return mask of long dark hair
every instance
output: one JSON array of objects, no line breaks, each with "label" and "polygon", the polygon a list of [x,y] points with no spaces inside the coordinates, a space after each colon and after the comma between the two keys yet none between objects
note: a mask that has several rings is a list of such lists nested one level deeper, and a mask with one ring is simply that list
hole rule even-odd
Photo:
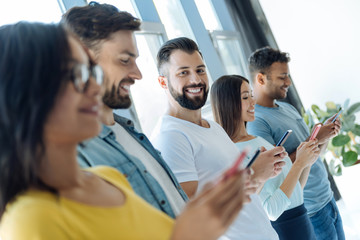
[{"label": "long dark hair", "polygon": [[65,74],[67,74],[71,53],[67,35],[62,26],[51,24],[20,22],[19,23],[0,27],[0,136],[0,218],[4,212],[7,203],[13,199],[17,194],[26,190],[32,186],[46,187],[38,178],[38,170],[44,149],[43,135],[44,131],[44,125],[59,93],[64,85]]},{"label": "long dark hair", "polygon": [[241,117],[241,87],[244,81],[248,83],[250,82],[247,79],[241,76],[237,75],[224,75],[218,79],[212,84],[211,89],[211,102],[213,115],[215,121],[221,125],[232,140],[233,140],[236,134],[239,129],[239,121]]}]

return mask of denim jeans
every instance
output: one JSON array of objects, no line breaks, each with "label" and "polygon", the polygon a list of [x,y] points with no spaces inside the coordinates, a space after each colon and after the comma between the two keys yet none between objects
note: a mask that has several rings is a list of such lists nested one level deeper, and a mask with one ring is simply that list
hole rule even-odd
[{"label": "denim jeans", "polygon": [[323,208],[310,218],[314,228],[317,240],[345,240],[344,230],[343,229],[342,220],[334,198]]}]

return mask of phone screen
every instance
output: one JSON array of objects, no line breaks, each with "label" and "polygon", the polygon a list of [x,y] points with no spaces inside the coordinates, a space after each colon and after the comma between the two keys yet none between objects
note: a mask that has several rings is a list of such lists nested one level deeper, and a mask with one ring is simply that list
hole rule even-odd
[{"label": "phone screen", "polygon": [[261,148],[257,149],[254,155],[249,162],[246,167],[246,168],[250,168],[251,166],[257,158],[259,155],[261,151],[260,149]]},{"label": "phone screen", "polygon": [[341,109],[336,115],[332,121],[333,124],[342,112],[344,110]]},{"label": "phone screen", "polygon": [[321,127],[321,124],[318,124],[315,128],[313,132],[310,137],[310,141],[311,140],[315,139]]},{"label": "phone screen", "polygon": [[287,130],[285,133],[276,145],[277,146],[282,146],[285,142],[292,132],[292,130]]}]

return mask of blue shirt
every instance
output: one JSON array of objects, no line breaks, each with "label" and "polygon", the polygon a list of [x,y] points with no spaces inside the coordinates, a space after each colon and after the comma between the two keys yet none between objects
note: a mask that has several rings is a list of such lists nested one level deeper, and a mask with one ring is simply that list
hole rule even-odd
[{"label": "blue shirt", "polygon": [[[100,165],[105,165],[113,167],[117,169],[126,176],[132,187],[137,194],[153,206],[174,218],[176,217],[162,188],[159,184],[147,170],[141,161],[127,152],[116,140],[115,134],[111,129],[104,125],[101,133],[97,137],[85,142],[78,147],[78,162],[83,167],[88,167]],[[159,163],[167,173],[181,195],[186,202],[188,200],[187,196],[173,174],[156,149],[151,144],[147,137],[143,134],[136,131],[131,121],[120,117],[116,119],[118,123],[122,125],[135,139],[141,143],[144,147]]]},{"label": "blue shirt", "polygon": [[[247,123],[247,129],[250,134],[262,137],[269,142],[274,145],[280,140],[285,131],[291,129],[293,132],[284,144],[286,151],[290,154],[296,150],[299,145],[309,137],[309,130],[303,119],[294,107],[288,103],[276,102],[278,107],[271,108],[258,105],[255,106],[255,121]],[[333,196],[333,192],[332,192],[325,167],[321,159],[319,157],[316,162],[312,165],[308,180],[303,191],[304,191],[304,204],[308,211],[309,216],[312,216],[330,202]]]},{"label": "blue shirt", "polygon": [[[268,179],[259,194],[262,204],[270,219],[270,220],[274,221],[285,211],[299,206],[303,204],[303,192],[299,180],[297,183],[292,194],[291,195],[290,200],[286,195],[280,188],[280,187],[284,180],[287,176],[292,166],[291,158],[285,156],[284,160],[285,164],[282,169],[279,175],[273,178]],[[255,152],[258,148],[262,146],[269,150],[273,149],[275,147],[261,137],[257,137],[248,141],[234,143],[241,151],[246,147],[251,147],[250,153]],[[247,157],[249,161],[252,154]]]}]

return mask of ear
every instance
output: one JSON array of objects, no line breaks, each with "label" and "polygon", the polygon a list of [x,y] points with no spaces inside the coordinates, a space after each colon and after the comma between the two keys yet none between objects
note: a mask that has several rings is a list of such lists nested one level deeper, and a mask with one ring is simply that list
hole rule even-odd
[{"label": "ear", "polygon": [[165,76],[158,76],[158,81],[160,85],[163,89],[167,89],[168,88],[167,85],[167,80]]},{"label": "ear", "polygon": [[260,85],[264,85],[265,84],[266,76],[262,73],[258,73],[255,77],[255,82]]}]

